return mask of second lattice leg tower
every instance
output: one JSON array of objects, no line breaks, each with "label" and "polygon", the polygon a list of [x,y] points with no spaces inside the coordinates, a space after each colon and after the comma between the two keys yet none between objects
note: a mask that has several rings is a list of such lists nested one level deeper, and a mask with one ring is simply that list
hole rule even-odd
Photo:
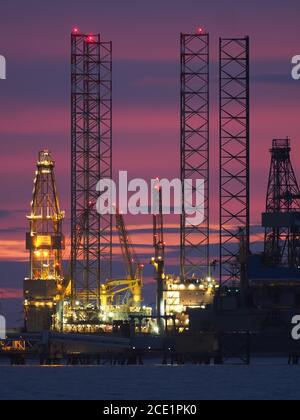
[{"label": "second lattice leg tower", "polygon": [[[202,278],[208,275],[209,255],[209,34],[202,32],[195,34],[181,34],[181,181],[189,180],[190,185],[185,184],[183,188],[183,213],[181,219],[181,278]],[[195,200],[197,194],[201,199],[198,211],[202,213],[202,221],[189,222],[186,210],[186,205],[191,206]],[[196,179],[204,181],[197,191]],[[192,188],[192,195],[188,196],[186,190]]]}]

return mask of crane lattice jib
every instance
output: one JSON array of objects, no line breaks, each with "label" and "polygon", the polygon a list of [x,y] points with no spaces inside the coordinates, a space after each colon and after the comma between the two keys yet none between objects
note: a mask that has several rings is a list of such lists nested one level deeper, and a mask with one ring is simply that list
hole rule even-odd
[{"label": "crane lattice jib", "polygon": [[143,265],[139,262],[130,239],[128,232],[126,228],[123,215],[122,215],[117,208],[116,213],[116,227],[119,237],[120,244],[124,262],[125,264],[128,279],[133,280],[137,279],[141,280]]}]

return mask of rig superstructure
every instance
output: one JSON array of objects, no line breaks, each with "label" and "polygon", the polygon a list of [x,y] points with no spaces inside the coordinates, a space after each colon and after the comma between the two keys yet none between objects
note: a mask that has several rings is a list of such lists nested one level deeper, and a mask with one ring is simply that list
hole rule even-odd
[{"label": "rig superstructure", "polygon": [[33,198],[31,205],[31,214],[27,217],[30,224],[30,230],[26,235],[26,247],[29,251],[30,257],[30,276],[24,280],[25,314],[26,329],[29,331],[37,331],[46,330],[55,327],[56,313],[61,310],[60,303],[62,299],[63,293],[62,251],[64,248],[64,237],[62,233],[62,222],[66,214],[60,210],[54,174],[54,163],[48,150],[40,151],[34,183]]}]

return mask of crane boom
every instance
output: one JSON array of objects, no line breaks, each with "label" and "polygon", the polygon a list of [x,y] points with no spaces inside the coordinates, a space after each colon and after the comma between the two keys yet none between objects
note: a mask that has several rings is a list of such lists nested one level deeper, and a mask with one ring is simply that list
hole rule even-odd
[{"label": "crane boom", "polygon": [[119,239],[126,271],[127,279],[114,279],[108,280],[105,284],[101,286],[101,300],[103,306],[112,305],[116,297],[125,292],[130,292],[129,300],[128,298],[126,303],[140,307],[142,300],[141,292],[142,288],[142,277],[144,265],[139,262],[134,250],[133,246],[130,240],[128,232],[126,228],[123,216],[117,208],[116,211],[116,228],[119,235]]},{"label": "crane boom", "polygon": [[128,234],[124,221],[123,215],[122,215],[117,208],[116,213],[116,227],[119,235],[119,239],[121,247],[123,257],[127,273],[126,273],[129,280],[141,280],[143,268],[143,264],[140,264],[136,255]]}]

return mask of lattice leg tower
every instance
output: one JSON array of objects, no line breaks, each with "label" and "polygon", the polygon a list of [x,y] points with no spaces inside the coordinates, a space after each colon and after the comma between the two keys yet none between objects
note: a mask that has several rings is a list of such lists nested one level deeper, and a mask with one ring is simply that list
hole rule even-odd
[{"label": "lattice leg tower", "polygon": [[[112,157],[111,116],[111,43],[104,43],[100,41],[100,35],[89,35],[73,33],[71,37],[71,76],[72,148],[71,176],[72,180],[71,233],[71,271],[73,298],[87,304],[93,304],[100,307],[100,287],[101,279],[105,273],[110,277],[111,265],[111,243],[112,229],[111,216],[100,216],[96,210],[96,204],[99,194],[96,190],[96,185],[102,177],[111,177]],[[110,266],[105,272],[103,266],[104,262]]]},{"label": "lattice leg tower", "polygon": [[[188,224],[187,215],[184,208],[181,220],[181,278],[192,278],[190,277],[202,278],[208,275],[209,257],[209,35],[205,33],[196,34],[181,34],[181,180],[189,179],[191,180],[202,179],[204,183],[204,193],[201,204],[204,217],[203,223]],[[193,200],[198,191],[193,183]],[[184,207],[188,199],[184,198]],[[186,189],[183,188],[183,196]]]},{"label": "lattice leg tower", "polygon": [[[101,140],[100,147],[100,179],[108,178],[112,180],[112,42],[100,42],[100,136]],[[100,220],[100,280],[103,281],[112,277],[112,237],[113,216],[109,214],[107,215],[101,215]]]},{"label": "lattice leg tower", "polygon": [[239,39],[220,39],[219,49],[220,69],[220,158],[220,285],[240,280],[240,270],[238,262],[240,233],[242,229],[246,238],[246,246],[249,251],[249,229],[250,225],[249,218],[249,37]]}]

